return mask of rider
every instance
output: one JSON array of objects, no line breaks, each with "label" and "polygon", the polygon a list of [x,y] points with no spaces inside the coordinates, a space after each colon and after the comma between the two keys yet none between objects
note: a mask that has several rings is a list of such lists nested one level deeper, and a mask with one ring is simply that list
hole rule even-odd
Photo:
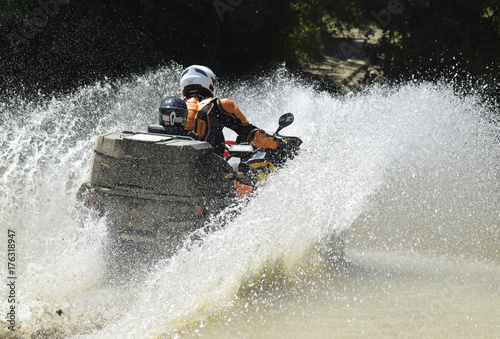
[{"label": "rider", "polygon": [[208,67],[196,65],[192,65],[185,70],[182,74],[180,82],[181,91],[188,108],[188,117],[185,125],[185,129],[195,131],[199,136],[201,140],[205,140],[213,146],[216,153],[222,156],[225,148],[225,141],[222,129],[226,126],[238,134],[237,143],[246,142],[254,146],[269,149],[277,149],[281,148],[283,141],[275,139],[264,131],[251,124],[236,105],[230,99],[220,99],[215,96],[215,83],[216,79],[215,75]]},{"label": "rider", "polygon": [[187,120],[188,114],[186,103],[181,98],[173,96],[166,99],[161,103],[159,110],[159,122],[160,126],[156,125],[152,125],[148,126],[148,132],[157,133],[176,135],[189,136],[196,140],[200,140],[194,131],[185,129],[185,125]]}]

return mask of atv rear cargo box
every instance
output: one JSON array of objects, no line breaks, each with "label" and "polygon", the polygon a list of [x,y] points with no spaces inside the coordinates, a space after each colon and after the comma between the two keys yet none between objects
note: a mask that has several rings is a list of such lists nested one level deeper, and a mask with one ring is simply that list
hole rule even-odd
[{"label": "atv rear cargo box", "polygon": [[82,211],[91,213],[98,217],[106,215],[108,219],[108,227],[111,235],[124,240],[140,242],[159,242],[178,240],[203,225],[208,216],[219,211],[232,202],[235,196],[234,185],[234,174],[230,165],[215,153],[209,144],[186,137],[145,133],[123,132],[100,135],[95,144],[89,182],[83,184],[78,194],[78,206]]}]

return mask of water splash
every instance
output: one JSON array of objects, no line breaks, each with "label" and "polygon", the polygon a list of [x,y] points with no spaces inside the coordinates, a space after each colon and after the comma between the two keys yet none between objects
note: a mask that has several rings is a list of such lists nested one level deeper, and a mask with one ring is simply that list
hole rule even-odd
[{"label": "water splash", "polygon": [[[303,138],[305,151],[266,183],[236,218],[225,227],[207,236],[203,242],[190,244],[173,257],[160,263],[139,285],[132,284],[116,287],[103,286],[100,252],[105,241],[105,223],[88,224],[92,242],[74,241],[78,229],[71,217],[77,187],[88,178],[94,138],[100,133],[123,130],[143,130],[157,119],[157,108],[162,98],[177,93],[177,79],[181,66],[173,65],[156,72],[119,83],[90,86],[65,97],[36,102],[14,101],[2,103],[3,116],[1,128],[1,228],[16,229],[19,241],[20,320],[22,333],[42,336],[61,335],[143,337],[175,335],[193,324],[202,324],[212,317],[237,312],[260,293],[256,285],[300,280],[302,276],[330,276],[323,254],[330,244],[325,239],[352,226],[366,230],[348,240],[357,248],[422,249],[425,241],[430,253],[456,254],[451,250],[462,235],[455,229],[491,230],[490,241],[498,243],[498,159],[498,127],[488,121],[494,112],[475,96],[461,97],[445,84],[411,84],[394,87],[373,87],[361,93],[338,98],[314,90],[310,85],[294,78],[282,69],[252,82],[232,86],[222,85],[218,92],[233,99],[253,124],[273,132],[281,112],[295,113],[295,123],[282,132]],[[474,255],[500,261],[498,252],[486,252],[473,245],[459,248]],[[443,238],[458,234],[446,249],[442,250]],[[464,217],[465,213],[481,216],[477,218]],[[429,233],[431,227],[443,230]]]},{"label": "water splash", "polygon": [[370,198],[370,205],[356,222],[357,234],[353,241],[366,249],[383,248],[393,251],[417,251],[435,255],[444,255],[460,256],[476,260],[485,260],[500,263],[500,253],[496,245],[500,237],[498,206],[500,205],[499,156],[499,136],[498,112],[474,96],[459,96],[443,84],[432,86],[428,84],[408,86],[400,89],[391,99],[402,104],[391,122],[398,130],[391,134],[399,136],[399,142],[393,145],[393,161],[385,171],[383,184]]}]

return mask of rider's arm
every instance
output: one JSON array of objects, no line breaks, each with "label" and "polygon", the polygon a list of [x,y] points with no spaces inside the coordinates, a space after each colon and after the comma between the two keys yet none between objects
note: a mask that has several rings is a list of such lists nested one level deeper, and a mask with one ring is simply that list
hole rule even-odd
[{"label": "rider's arm", "polygon": [[217,103],[220,107],[223,114],[221,118],[223,125],[231,129],[237,133],[240,139],[256,147],[260,147],[270,149],[274,149],[278,147],[278,144],[271,135],[268,134],[264,131],[249,123],[247,119],[235,103],[228,99],[220,99]]}]

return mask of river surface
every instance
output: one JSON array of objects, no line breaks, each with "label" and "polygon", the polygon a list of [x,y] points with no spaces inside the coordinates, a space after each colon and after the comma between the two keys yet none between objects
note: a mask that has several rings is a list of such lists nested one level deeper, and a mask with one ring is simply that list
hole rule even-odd
[{"label": "river surface", "polygon": [[[154,267],[140,267],[121,283],[109,284],[102,255],[106,244],[106,219],[86,224],[82,234],[72,216],[77,188],[88,179],[94,141],[100,133],[125,130],[145,131],[147,124],[155,123],[161,98],[177,94],[180,66],[172,65],[156,72],[118,83],[103,83],[79,89],[72,94],[33,102],[15,98],[0,103],[0,207],[1,233],[0,336],[24,338],[317,338],[358,337],[499,337],[500,331],[500,148],[498,112],[473,93],[462,94],[445,84],[413,83],[398,86],[370,87],[361,93],[338,97],[320,92],[281,69],[247,83],[219,84],[218,95],[233,99],[252,123],[273,133],[280,113],[293,112],[296,121],[282,133],[302,137],[304,152],[268,181],[237,217],[199,243],[190,244],[170,258],[158,261]],[[346,234],[345,256],[333,256],[331,237],[340,233]]]}]

